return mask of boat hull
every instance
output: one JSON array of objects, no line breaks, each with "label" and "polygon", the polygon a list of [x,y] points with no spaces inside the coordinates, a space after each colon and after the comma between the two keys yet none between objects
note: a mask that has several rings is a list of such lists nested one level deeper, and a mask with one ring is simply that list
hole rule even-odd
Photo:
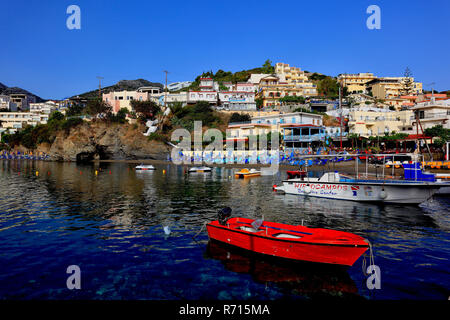
[{"label": "boat hull", "polygon": [[431,198],[436,191],[441,187],[435,184],[406,184],[382,183],[376,184],[351,182],[353,183],[331,182],[309,181],[292,181],[288,180],[283,182],[283,186],[277,187],[275,189],[286,193],[306,196],[344,200],[367,202],[396,203],[403,204],[419,204]]},{"label": "boat hull", "polygon": [[269,237],[265,237],[263,231],[258,234],[238,230],[217,224],[209,223],[207,227],[208,234],[211,239],[254,252],[258,253],[287,259],[348,266],[352,266],[364,252],[368,249],[368,245],[336,244],[325,244],[294,241],[287,239],[276,239]]},{"label": "boat hull", "polygon": [[262,175],[259,173],[236,173],[235,176],[235,178],[239,179],[243,179],[252,177],[256,177]]}]

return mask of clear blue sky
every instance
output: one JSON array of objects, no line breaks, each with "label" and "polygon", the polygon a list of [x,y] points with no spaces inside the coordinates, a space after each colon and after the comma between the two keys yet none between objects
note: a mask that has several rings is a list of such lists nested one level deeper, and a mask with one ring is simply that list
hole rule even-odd
[{"label": "clear blue sky", "polygon": [[[335,76],[340,73],[372,72],[379,76],[402,76],[406,67],[410,68],[415,78],[424,83],[424,88],[429,89],[428,83],[435,82],[435,90],[450,90],[450,0],[357,0],[286,1],[244,0],[132,1],[111,0],[105,1],[55,0],[43,1],[1,0],[0,22],[1,38],[0,61],[0,82],[8,86],[19,86],[44,98],[62,98],[94,89],[98,86],[97,74],[104,77],[103,85],[111,85],[120,80],[141,78],[164,83],[164,69],[169,71],[169,82],[191,80],[204,71],[221,69],[232,72],[259,66],[268,58],[273,62],[285,62],[303,69]],[[81,30],[68,30],[66,26],[66,9],[71,3],[81,7]],[[368,30],[366,9],[371,3],[381,7],[381,30]]]}]

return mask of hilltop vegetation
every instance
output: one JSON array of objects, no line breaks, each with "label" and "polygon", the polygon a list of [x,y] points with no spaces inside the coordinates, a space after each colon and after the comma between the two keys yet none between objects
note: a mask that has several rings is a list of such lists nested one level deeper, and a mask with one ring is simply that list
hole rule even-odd
[{"label": "hilltop vegetation", "polygon": [[[125,90],[130,91],[134,91],[141,87],[150,86],[159,87],[162,92],[164,87],[161,83],[153,82],[143,79],[137,79],[135,80],[122,80],[111,86],[107,86],[102,88],[102,93],[108,93],[114,91],[121,91]],[[79,98],[92,99],[98,97],[98,89],[94,90],[77,95],[75,95],[81,97]]]},{"label": "hilltop vegetation", "polygon": [[182,89],[179,91],[199,90],[200,78],[211,78],[215,81],[219,83],[219,86],[225,82],[230,82],[234,83],[241,82],[247,82],[251,75],[252,74],[260,74],[258,73],[269,74],[274,73],[275,68],[272,65],[270,60],[266,60],[266,61],[261,67],[245,70],[235,72],[227,71],[220,69],[215,73],[211,70],[203,73],[196,77],[191,86]]}]

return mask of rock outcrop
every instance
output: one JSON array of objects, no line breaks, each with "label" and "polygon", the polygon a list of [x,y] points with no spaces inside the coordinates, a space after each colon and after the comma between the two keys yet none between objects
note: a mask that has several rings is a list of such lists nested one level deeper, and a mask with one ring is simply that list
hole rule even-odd
[{"label": "rock outcrop", "polygon": [[158,141],[150,140],[142,134],[140,128],[136,125],[99,122],[92,122],[88,123],[84,123],[72,129],[68,132],[64,131],[59,132],[52,144],[42,144],[38,146],[38,151],[44,152],[50,156],[51,160],[62,161],[79,161],[102,160],[122,160],[145,159],[165,160],[170,152],[170,147],[162,142]]}]

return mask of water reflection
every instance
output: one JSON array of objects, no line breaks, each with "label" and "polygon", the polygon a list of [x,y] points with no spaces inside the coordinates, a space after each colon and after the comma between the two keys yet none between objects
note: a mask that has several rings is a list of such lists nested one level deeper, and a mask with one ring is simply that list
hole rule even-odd
[{"label": "water reflection", "polygon": [[354,282],[350,277],[345,268],[338,266],[329,266],[311,263],[295,262],[259,255],[212,240],[209,240],[207,248],[207,257],[218,260],[222,263],[227,270],[238,273],[251,275],[252,279],[257,282],[263,283],[267,286],[274,285],[280,288],[284,291],[310,298],[329,297],[331,296],[352,298],[359,297],[357,288]]}]

